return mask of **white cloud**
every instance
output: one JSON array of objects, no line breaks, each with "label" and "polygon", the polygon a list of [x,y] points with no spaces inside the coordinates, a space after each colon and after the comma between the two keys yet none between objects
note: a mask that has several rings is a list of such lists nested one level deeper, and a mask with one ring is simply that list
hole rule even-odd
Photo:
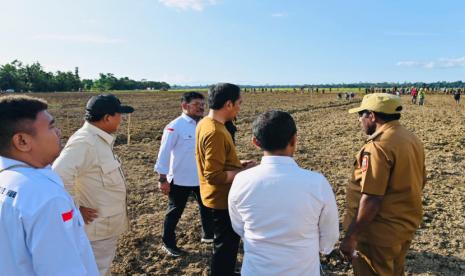
[{"label": "white cloud", "polygon": [[449,59],[440,59],[438,62],[439,67],[447,68],[456,67],[465,66],[465,57],[459,57],[461,58]]},{"label": "white cloud", "polygon": [[465,66],[465,57],[461,57],[457,58],[442,58],[435,61],[401,61],[397,62],[396,66],[409,67],[419,67],[428,69],[441,68],[454,68],[461,67]]},{"label": "white cloud", "polygon": [[287,17],[287,13],[274,13],[270,15],[273,17],[279,18],[286,17]]},{"label": "white cloud", "polygon": [[421,66],[421,63],[420,62],[412,61],[400,61],[395,65],[399,66],[408,67],[416,67]]},{"label": "white cloud", "polygon": [[175,8],[185,10],[191,9],[197,11],[202,11],[206,5],[215,5],[217,2],[217,0],[160,0],[158,1],[166,6]]},{"label": "white cloud", "polygon": [[42,40],[54,40],[72,42],[80,43],[103,44],[112,44],[124,42],[124,41],[120,39],[112,38],[100,35],[86,34],[65,35],[61,34],[40,34],[35,36],[34,35],[33,39]]}]

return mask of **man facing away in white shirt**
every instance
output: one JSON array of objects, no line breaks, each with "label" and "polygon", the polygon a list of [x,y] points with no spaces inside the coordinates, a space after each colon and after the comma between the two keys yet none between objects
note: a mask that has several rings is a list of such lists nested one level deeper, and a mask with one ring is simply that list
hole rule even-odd
[{"label": "man facing away in white shirt", "polygon": [[233,228],[244,241],[244,258],[241,275],[320,275],[319,252],[326,254],[330,253],[339,236],[339,227],[337,206],[331,186],[323,175],[299,167],[292,157],[296,148],[296,125],[291,115],[285,112],[273,110],[259,115],[253,124],[253,144],[263,150],[264,154],[260,165],[240,173],[235,178],[229,193],[228,201],[229,211]]},{"label": "man facing away in white shirt", "polygon": [[165,216],[162,239],[163,241],[162,250],[166,252],[169,256],[176,257],[186,253],[177,247],[175,231],[178,222],[182,214],[190,195],[194,196],[198,204],[200,213],[202,228],[203,232],[201,241],[207,243],[213,243],[213,232],[212,217],[209,211],[203,204],[200,196],[199,181],[195,157],[195,133],[197,122],[203,117],[205,102],[204,97],[201,93],[195,92],[187,92],[182,95],[181,102],[182,114],[166,126],[163,134],[157,160],[154,169],[159,175],[159,187],[163,194],[168,195],[168,208]]}]

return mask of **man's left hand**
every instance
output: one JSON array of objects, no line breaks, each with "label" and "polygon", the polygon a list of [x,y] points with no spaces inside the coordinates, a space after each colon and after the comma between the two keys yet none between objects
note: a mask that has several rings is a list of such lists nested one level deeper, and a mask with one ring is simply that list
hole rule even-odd
[{"label": "man's left hand", "polygon": [[161,192],[165,195],[168,195],[170,191],[170,183],[167,181],[163,181],[165,182],[159,182],[159,188]]}]

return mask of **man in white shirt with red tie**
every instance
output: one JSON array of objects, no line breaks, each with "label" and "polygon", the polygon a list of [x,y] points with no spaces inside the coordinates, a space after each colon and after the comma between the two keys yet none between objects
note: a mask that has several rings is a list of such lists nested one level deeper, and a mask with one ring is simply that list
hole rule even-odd
[{"label": "man in white shirt with red tie", "polygon": [[244,259],[240,275],[319,275],[320,269],[319,252],[326,254],[330,253],[339,236],[339,227],[337,207],[332,189],[325,177],[321,174],[300,168],[292,157],[296,147],[296,125],[291,115],[282,111],[269,111],[258,116],[253,125],[253,143],[265,152],[260,165],[240,173],[234,179],[228,198],[229,213],[234,231],[240,235],[244,243]]},{"label": "man in white shirt with red tie", "polygon": [[213,228],[211,215],[207,207],[202,204],[199,188],[199,181],[195,158],[195,131],[197,123],[203,116],[205,103],[204,96],[197,92],[187,92],[183,94],[181,101],[182,114],[166,126],[163,134],[157,160],[154,169],[159,175],[159,188],[166,195],[168,195],[169,205],[165,216],[162,239],[163,241],[162,249],[171,257],[177,257],[186,253],[177,246],[175,232],[176,226],[182,214],[188,199],[192,194],[198,203],[203,231],[201,241],[208,243],[213,242]]}]

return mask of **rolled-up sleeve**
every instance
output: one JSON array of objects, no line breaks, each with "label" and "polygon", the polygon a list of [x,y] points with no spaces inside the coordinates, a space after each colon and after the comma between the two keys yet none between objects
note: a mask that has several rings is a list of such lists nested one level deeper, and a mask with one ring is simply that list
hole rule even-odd
[{"label": "rolled-up sleeve", "polygon": [[209,184],[217,185],[226,184],[227,174],[224,170],[224,165],[226,161],[226,154],[225,143],[224,138],[221,133],[215,132],[211,132],[205,136],[204,142],[203,147],[204,145],[205,156],[204,175]]},{"label": "rolled-up sleeve", "polygon": [[335,244],[338,240],[339,236],[339,223],[337,206],[334,194],[330,185],[327,180],[323,177],[323,188],[322,193],[323,195],[324,205],[321,212],[319,220],[319,244],[320,252],[324,254],[329,254],[333,249]]},{"label": "rolled-up sleeve", "polygon": [[177,134],[175,129],[168,127],[166,127],[163,134],[159,151],[156,163],[153,170],[160,174],[168,174],[169,172],[170,165],[171,153],[177,141]]}]

